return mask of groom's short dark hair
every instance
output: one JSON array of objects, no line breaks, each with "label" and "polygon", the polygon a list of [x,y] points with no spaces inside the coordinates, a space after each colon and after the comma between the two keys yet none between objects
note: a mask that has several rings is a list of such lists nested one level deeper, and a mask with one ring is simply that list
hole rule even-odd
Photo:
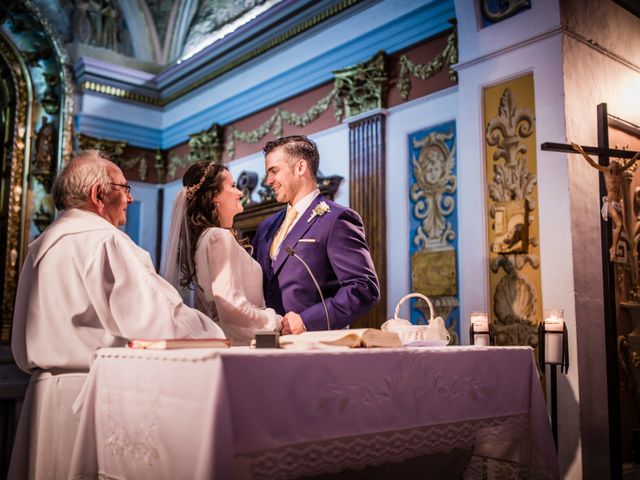
[{"label": "groom's short dark hair", "polygon": [[319,166],[319,152],[316,144],[312,140],[305,136],[288,136],[281,137],[273,141],[268,141],[263,150],[265,156],[278,148],[283,147],[287,154],[297,159],[302,159],[306,161],[308,165],[313,178],[317,181],[317,174]]}]

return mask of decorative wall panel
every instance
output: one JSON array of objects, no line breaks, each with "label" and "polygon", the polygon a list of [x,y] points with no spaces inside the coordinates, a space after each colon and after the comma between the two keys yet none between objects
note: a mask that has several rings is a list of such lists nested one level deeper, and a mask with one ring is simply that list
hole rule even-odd
[{"label": "decorative wall panel", "polygon": [[484,147],[487,181],[487,212],[489,244],[489,275],[491,316],[495,327],[497,343],[503,345],[537,345],[537,328],[542,316],[537,195],[537,181],[535,119],[533,74],[528,75],[488,88],[484,89],[484,122],[485,128]]},{"label": "decorative wall panel", "polygon": [[386,219],[385,210],[386,206],[385,143],[385,114],[377,113],[363,119],[355,121],[349,124],[349,148],[350,158],[349,187],[350,197],[349,206],[360,214],[364,223],[367,241],[380,283],[381,293],[380,303],[371,311],[359,319],[353,326],[378,328],[386,319],[387,306],[386,297]]},{"label": "decorative wall panel", "polygon": [[[409,139],[409,186],[410,220],[411,290],[424,294],[432,300],[438,316],[444,318],[452,337],[452,343],[459,343],[459,303],[457,277],[457,241],[458,237],[457,212],[457,167],[455,141],[455,122],[452,121],[410,134]],[[419,299],[412,304],[411,313],[411,323],[425,323],[429,316],[428,306]]]}]

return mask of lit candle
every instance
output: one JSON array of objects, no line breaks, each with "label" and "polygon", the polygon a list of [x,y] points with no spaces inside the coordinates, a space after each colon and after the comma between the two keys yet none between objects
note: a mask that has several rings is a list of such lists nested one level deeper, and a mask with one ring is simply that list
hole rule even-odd
[{"label": "lit candle", "polygon": [[564,329],[563,312],[562,310],[549,310],[545,312],[545,359],[546,363],[555,364],[562,364],[563,340],[563,333]]},{"label": "lit candle", "polygon": [[474,340],[474,345],[481,346],[490,346],[488,316],[486,312],[472,312],[470,316],[470,321],[472,325]]}]

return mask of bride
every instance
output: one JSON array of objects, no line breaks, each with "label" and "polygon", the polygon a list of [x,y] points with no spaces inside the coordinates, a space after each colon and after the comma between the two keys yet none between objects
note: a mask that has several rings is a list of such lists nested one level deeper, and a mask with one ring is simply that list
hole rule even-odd
[{"label": "bride", "polygon": [[257,331],[279,331],[283,318],[270,308],[266,308],[264,299],[261,267],[240,244],[232,227],[234,216],[244,211],[240,201],[243,193],[236,188],[233,178],[225,166],[200,160],[191,166],[184,174],[183,187],[179,192],[175,201],[166,260],[162,275],[185,296],[195,289],[195,306],[219,324],[234,345],[248,345]]}]

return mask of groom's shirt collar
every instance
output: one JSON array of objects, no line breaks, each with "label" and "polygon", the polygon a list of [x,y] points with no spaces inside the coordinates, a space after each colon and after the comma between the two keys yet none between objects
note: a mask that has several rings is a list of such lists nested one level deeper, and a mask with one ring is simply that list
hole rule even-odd
[{"label": "groom's shirt collar", "polygon": [[311,204],[320,193],[320,189],[316,189],[311,192],[298,201],[295,205],[292,206],[288,205],[287,209],[291,208],[295,208],[298,214],[291,226],[289,232],[301,217],[304,212],[308,209]]}]

